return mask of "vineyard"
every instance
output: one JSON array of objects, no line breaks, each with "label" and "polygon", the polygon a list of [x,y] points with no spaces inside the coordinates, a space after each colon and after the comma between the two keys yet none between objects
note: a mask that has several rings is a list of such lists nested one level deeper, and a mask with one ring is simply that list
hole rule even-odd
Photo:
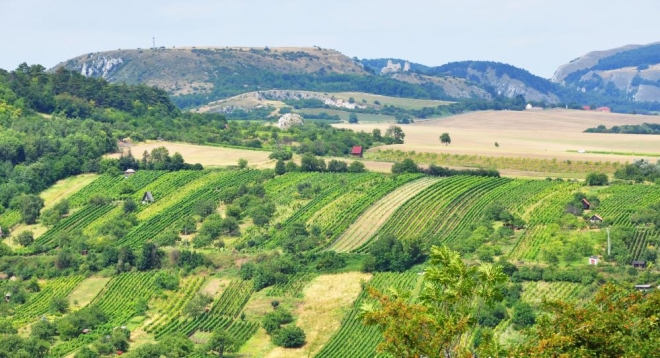
[{"label": "vineyard", "polygon": [[157,339],[162,337],[170,333],[181,333],[191,336],[197,331],[204,332],[210,332],[217,328],[224,328],[236,338],[238,348],[255,333],[258,327],[256,323],[236,319],[253,292],[253,284],[249,281],[234,281],[225,290],[222,295],[215,300],[209,310],[195,317],[174,318],[166,324],[150,328]]},{"label": "vineyard", "polygon": [[338,252],[346,252],[351,251],[361,246],[379,230],[385,222],[394,212],[399,206],[422,190],[435,183],[439,179],[425,177],[405,184],[396,189],[375,203],[353,222],[350,227],[328,248]]},{"label": "vineyard", "polygon": [[[383,339],[377,327],[364,325],[359,318],[360,308],[364,303],[373,300],[368,295],[366,291],[363,291],[356,300],[342,322],[340,330],[333,335],[330,340],[316,356],[318,358],[343,357],[373,357],[378,343]],[[415,273],[396,274],[394,273],[381,273],[375,275],[369,282],[370,285],[382,291],[390,287],[407,290],[411,290],[421,277]]]},{"label": "vineyard", "polygon": [[[193,218],[206,225],[195,212],[200,203],[213,202],[223,221],[232,205],[221,202],[227,188],[262,189],[262,196],[248,198],[274,205],[274,213],[266,225],[257,227],[247,214],[239,214],[240,234],[226,236],[226,247],[193,247],[195,233],[162,250],[162,261],[169,265],[185,250],[211,255],[216,271],[181,271],[173,266],[159,266],[179,276],[179,286],[173,290],[163,290],[154,283],[155,271],[140,272],[135,268],[122,273],[119,264],[107,270],[107,281],[99,282],[95,291],[87,290],[88,299],[70,311],[96,306],[107,315],[108,321],[90,332],[68,340],[56,340],[49,356],[64,357],[106,335],[114,328],[128,324],[148,340],[160,341],[172,333],[183,333],[198,345],[205,344],[215,329],[224,329],[236,338],[235,349],[260,338],[261,313],[252,314],[251,307],[273,300],[295,307],[305,300],[303,292],[314,279],[327,272],[317,268],[288,272],[286,279],[277,279],[261,293],[255,293],[256,276],[250,280],[237,279],[237,272],[243,263],[256,264],[270,256],[284,256],[279,243],[302,224],[320,238],[308,252],[295,258],[306,264],[317,256],[335,257],[328,250],[349,254],[340,256],[351,262],[342,269],[356,271],[373,241],[387,234],[402,240],[421,238],[427,243],[445,243],[458,246],[467,241],[478,225],[489,223],[492,232],[501,227],[503,223],[484,220],[491,206],[496,205],[525,221],[524,227],[505,227],[508,235],[498,242],[499,256],[519,266],[536,265],[545,267],[547,245],[560,233],[563,238],[576,237],[597,248],[602,247],[603,233],[585,222],[590,215],[599,214],[611,227],[626,229],[625,249],[633,260],[644,260],[659,241],[660,231],[652,224],[635,225],[630,218],[640,210],[660,201],[660,192],[655,185],[625,184],[593,189],[574,182],[468,176],[437,178],[414,174],[391,175],[378,173],[312,173],[294,172],[276,176],[269,172],[248,169],[165,172],[144,170],[128,178],[102,175],[69,197],[72,212],[39,236],[28,247],[12,250],[16,255],[55,256],[71,243],[61,239],[83,233],[92,243],[104,241],[103,228],[126,215],[123,202],[129,199],[135,200],[134,221],[120,238],[103,243],[116,249],[129,247],[138,253],[144,244],[173,228],[184,219]],[[377,328],[364,326],[358,318],[359,307],[370,300],[363,291],[345,313],[341,325],[323,347],[316,347],[317,357],[373,357],[382,337]],[[79,292],[86,275],[92,278],[100,273],[82,273],[45,280],[39,292],[29,292],[25,303],[9,310],[9,320],[15,327],[24,329],[43,316],[56,319],[49,307],[53,298],[65,298],[74,303],[72,292]],[[522,300],[538,308],[543,299],[582,300],[590,295],[589,287],[575,282],[546,282],[542,281],[522,281]],[[410,290],[420,285],[423,278],[416,268],[400,274],[376,272],[369,283],[380,290],[393,286]],[[198,315],[185,308],[203,289],[210,274],[230,284]],[[579,191],[599,197],[599,205],[583,214],[568,215],[565,208]],[[8,209],[0,217],[0,226],[11,228],[20,222],[20,212]],[[499,334],[516,334],[510,319],[505,319],[493,330]],[[579,224],[577,229],[564,229],[558,223],[567,215]],[[268,238],[244,250],[245,243],[256,234]],[[152,192],[155,202],[141,203],[146,191]],[[79,259],[76,266],[87,267],[87,259],[95,254]],[[473,260],[479,257],[476,253],[466,258]],[[77,246],[71,250],[77,253],[83,250]],[[111,200],[91,200],[100,196]],[[484,240],[485,245],[496,245]]]},{"label": "vineyard", "polygon": [[68,276],[54,279],[47,284],[37,293],[14,313],[12,319],[15,325],[21,325],[35,320],[48,313],[50,301],[55,297],[67,297],[82,280],[83,282],[84,276]]},{"label": "vineyard", "polygon": [[400,206],[376,234],[375,236],[393,234],[397,239],[404,240],[419,237],[430,239],[436,237],[445,237],[455,230],[465,213],[476,198],[510,181],[510,179],[499,178],[465,177],[458,176],[439,181],[423,190]]}]

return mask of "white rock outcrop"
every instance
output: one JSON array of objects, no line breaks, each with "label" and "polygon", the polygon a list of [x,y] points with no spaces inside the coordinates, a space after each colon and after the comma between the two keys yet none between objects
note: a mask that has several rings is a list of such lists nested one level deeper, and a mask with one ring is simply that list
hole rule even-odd
[{"label": "white rock outcrop", "polygon": [[304,123],[303,118],[299,114],[291,113],[287,113],[282,116],[278,121],[277,126],[281,129],[286,130],[295,125],[301,125]]}]

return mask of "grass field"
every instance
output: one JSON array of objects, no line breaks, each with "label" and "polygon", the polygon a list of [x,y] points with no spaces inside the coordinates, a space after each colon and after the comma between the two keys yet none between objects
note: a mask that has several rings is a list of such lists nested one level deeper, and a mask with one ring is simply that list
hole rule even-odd
[{"label": "grass field", "polygon": [[[326,113],[329,115],[338,115],[342,121],[348,122],[350,114],[350,112],[340,110],[336,109],[314,108],[300,109],[299,111],[304,118],[305,114],[313,114]],[[395,117],[390,115],[386,115],[366,113],[357,113],[358,121],[364,123],[364,122],[389,123],[395,123]]]},{"label": "grass field", "polygon": [[49,208],[60,201],[67,198],[91,182],[99,176],[96,174],[82,174],[76,176],[70,177],[59,181],[49,188],[41,193],[40,196],[44,201],[44,207],[45,209]]},{"label": "grass field", "polygon": [[[408,109],[420,109],[424,107],[435,107],[450,104],[450,102],[435,100],[405,98],[385,96],[359,92],[336,92],[286,91],[292,93],[299,93],[305,95],[310,95],[321,98],[332,98],[347,101],[352,97],[356,103],[374,108],[379,108],[379,106],[374,104],[377,100],[382,106],[388,105]],[[276,100],[267,100],[259,97],[256,92],[250,92],[221,100],[212,102],[197,109],[196,111],[203,112],[212,111],[220,108],[232,106],[248,109],[270,106],[277,109],[288,105],[282,101]],[[348,114],[346,114],[346,119],[348,118]]]},{"label": "grass field", "polygon": [[70,298],[71,307],[75,310],[84,307],[92,301],[105,286],[110,281],[110,277],[99,277],[93,276],[88,278],[87,278],[74,289],[69,296]]}]

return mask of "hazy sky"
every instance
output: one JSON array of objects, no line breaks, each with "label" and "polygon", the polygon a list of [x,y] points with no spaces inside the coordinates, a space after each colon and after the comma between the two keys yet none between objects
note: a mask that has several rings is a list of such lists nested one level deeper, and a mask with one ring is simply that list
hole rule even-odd
[{"label": "hazy sky", "polygon": [[440,65],[451,61],[470,60],[489,60],[508,63],[549,79],[558,66],[590,51],[607,49],[627,44],[643,44],[660,41],[660,27],[658,23],[660,1],[656,0],[452,0],[369,1],[365,0],[180,0],[115,0],[111,1],[51,0],[0,0],[0,68],[15,69],[20,62],[41,64],[49,68],[61,61],[86,53],[121,48],[150,47],[153,35],[158,46],[315,46],[336,49],[351,57],[368,58],[394,57],[430,65]]}]

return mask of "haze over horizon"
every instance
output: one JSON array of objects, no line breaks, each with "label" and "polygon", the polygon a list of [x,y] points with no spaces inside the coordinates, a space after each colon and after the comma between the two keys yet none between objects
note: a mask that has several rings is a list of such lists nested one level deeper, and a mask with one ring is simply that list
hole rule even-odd
[{"label": "haze over horizon", "polygon": [[294,46],[332,48],[352,57],[367,58],[399,58],[431,66],[438,66],[452,61],[483,60],[507,63],[527,70],[542,77],[550,78],[557,67],[591,51],[604,50],[629,44],[644,44],[660,41],[660,28],[656,25],[655,16],[660,10],[660,2],[649,0],[636,0],[625,2],[581,1],[513,0],[494,2],[481,0],[453,1],[414,0],[406,2],[353,0],[321,1],[313,0],[255,1],[228,1],[194,0],[183,3],[172,0],[152,1],[137,1],[118,0],[109,5],[94,5],[78,0],[66,0],[45,3],[35,0],[13,1],[3,1],[3,18],[0,28],[6,36],[0,38],[3,53],[0,57],[0,68],[13,71],[20,63],[41,64],[49,68],[60,62],[85,53],[151,46],[153,35],[157,46],[240,46],[269,47]]}]

